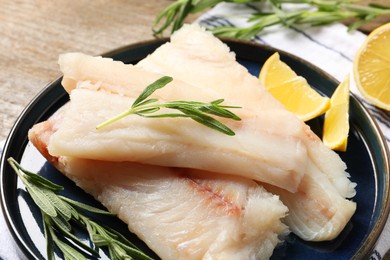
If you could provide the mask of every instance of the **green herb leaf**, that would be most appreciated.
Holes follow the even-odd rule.
[[[113,253],[116,257],[118,259],[126,259],[130,258],[126,252],[123,248],[124,247],[122,247],[116,243],[112,243],[110,246],[111,250],[112,248]]]
[[[79,252],[74,248],[58,239],[54,239],[55,243],[56,244],[63,254],[65,259],[74,260],[80,260],[87,259],[84,255]]]
[[[143,106],[149,104],[154,103],[158,101],[158,99],[154,98],[153,99],[149,99],[139,103],[138,106]]]
[[[194,120],[197,122],[216,130],[227,135],[232,136],[236,134],[228,127],[222,123],[209,116],[202,114],[202,113],[195,110],[185,109],[187,108],[181,108],[180,111],[181,111],[189,116]]]
[[[52,192],[50,197],[49,197],[57,211],[66,221],[69,221],[71,219],[72,215],[72,211],[70,207],[58,197],[58,195]]]
[[[172,77],[164,76],[154,82],[146,87],[144,90],[134,102],[132,106],[132,108],[136,107],[139,103],[143,101],[147,98],[158,89],[162,88],[172,81],[173,79]],[[154,102],[155,100],[155,99],[151,101],[148,102]]]
[[[105,215],[116,215],[112,213],[105,210],[99,209],[83,203],[73,200],[63,196],[59,196],[61,199],[76,207],[93,213]]]
[[[127,253],[129,255],[135,258],[139,259],[152,260],[152,258],[151,258],[145,254],[141,251],[140,250],[136,250],[135,247],[131,246],[128,246],[128,245],[121,242],[116,242],[117,245],[121,246]]]
[[[52,194],[49,193],[48,190],[42,189],[30,183],[27,178],[22,178],[23,183],[25,184],[26,188],[29,193],[31,197],[37,205],[42,211],[51,217],[56,217],[57,213],[56,209],[52,204],[50,197]]]
[[[390,9],[390,6],[386,6],[381,4],[373,3],[369,3],[369,6],[374,8],[383,9]]]
[[[154,107],[156,108],[148,108],[141,110],[140,110],[136,113],[134,113],[141,116],[154,113],[160,110],[160,108],[158,107]]]
[[[41,186],[51,190],[54,191],[54,192],[63,190],[63,187],[56,184],[48,180],[37,174],[26,171],[23,171],[31,180],[32,181],[37,184],[40,184]]]
[[[136,251],[141,252],[137,246],[128,240],[120,233],[119,232],[108,227],[105,227],[107,233],[110,234],[111,237],[116,237],[116,241],[122,243],[124,245],[126,245],[126,247],[131,248]]]
[[[72,228],[67,219],[66,219],[59,214],[57,217],[55,217],[51,218],[52,222],[60,229],[64,232],[70,232]]]
[[[44,233],[46,241],[46,252],[48,260],[54,260],[55,258],[54,254],[53,239],[51,235],[51,232],[53,231],[50,231],[51,227],[50,222],[50,218],[42,211],[41,210],[43,221]]]

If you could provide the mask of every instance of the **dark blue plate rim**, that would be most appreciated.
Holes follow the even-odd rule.
[[[27,137],[28,126],[30,127],[34,124],[45,119],[68,100],[67,95],[62,89],[57,88],[62,78],[58,78],[43,89],[25,108],[15,123],[6,141],[1,159],[0,170],[1,203],[6,222],[13,236],[19,247],[28,258],[37,258],[31,247],[25,240],[25,235],[20,230],[20,226],[14,221],[13,216],[19,212],[12,212],[15,201],[10,200],[15,193],[17,180],[16,176],[7,174],[10,170],[5,159],[11,156],[18,160],[22,157],[24,149],[28,142]],[[370,231],[362,242],[359,249],[353,253],[353,258],[358,259],[369,257],[383,229],[389,215],[390,207],[389,176],[389,153],[386,141],[374,118],[355,95],[351,94],[351,103],[354,113],[365,119],[370,128],[365,134],[367,146],[375,163],[374,168],[377,190],[375,200],[381,205],[375,205],[375,211],[373,215]],[[257,56],[256,52],[265,52],[269,54],[278,51],[283,59],[292,67],[303,65],[302,76],[310,79],[310,74],[304,76],[305,68],[314,71],[327,81],[332,83],[333,89],[323,90],[324,94],[330,96],[338,82],[328,74],[306,61],[289,53],[267,46],[246,41],[223,39],[239,58],[257,61],[259,56],[265,58],[264,53]],[[102,55],[126,62],[136,62],[144,57],[156,48],[167,41],[167,39],[157,39],[129,45]],[[50,105],[42,104],[42,99],[50,101]],[[38,109],[40,114],[34,115]]]

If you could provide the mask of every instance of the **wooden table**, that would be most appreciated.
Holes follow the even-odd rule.
[[[45,86],[60,75],[57,63],[58,55],[62,53],[76,51],[97,55],[122,46],[141,41],[153,39],[151,27],[157,13],[173,1],[167,0],[67,0],[32,0],[0,0],[0,140],[5,139],[17,117],[32,98]],[[378,25],[390,21],[390,16],[376,21],[365,27],[364,31],[369,31]],[[376,0],[377,3],[385,3],[389,0]]]

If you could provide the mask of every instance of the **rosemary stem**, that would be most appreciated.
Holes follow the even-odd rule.
[[[129,115],[134,114],[134,109],[132,108],[130,109],[125,111],[117,115],[102,123],[96,126],[96,130],[100,130],[100,129],[109,125]]]

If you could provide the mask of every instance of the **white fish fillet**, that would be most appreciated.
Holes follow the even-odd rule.
[[[284,222],[288,225],[292,232],[301,238],[308,241],[325,241],[335,239],[343,230],[356,210],[356,203],[346,199],[339,195],[336,188],[323,173],[319,171],[315,165],[309,164],[310,174],[304,176],[297,192],[292,193],[274,186],[264,185],[267,190],[275,194],[279,195],[281,200],[289,209],[289,213]]]
[[[290,213],[286,220],[293,232],[306,240],[314,241],[329,240],[336,237],[348,222],[356,209],[356,203],[345,199],[355,196],[354,184],[348,179],[349,175],[345,172],[346,166],[337,154],[323,145],[320,139],[302,122],[299,127],[302,131],[302,141],[307,149],[308,157],[307,171],[296,193],[292,193],[278,188],[267,186],[273,192],[281,196],[282,201],[289,207]],[[210,88],[225,94],[225,98],[234,103],[245,103],[247,108],[261,112],[267,109],[268,102],[264,100],[263,90],[246,81],[251,81],[241,74],[247,73],[244,68],[236,63],[234,56],[220,41],[196,25],[187,25],[172,36],[170,42],[163,45],[147,57],[139,62],[137,66],[162,74],[168,74],[183,81],[196,85],[206,85]],[[201,46],[213,46],[213,48],[205,48]],[[222,80],[225,76],[229,80]]]
[[[235,131],[236,135],[232,137],[224,135],[188,119],[166,118],[150,119],[133,116],[128,117],[100,130],[94,129],[97,125],[129,108],[135,97],[147,86],[162,75],[157,74],[107,59],[92,57],[80,54],[61,55],[60,63],[64,73],[64,84],[80,79],[90,81],[78,81],[78,87],[70,92],[71,106],[60,128],[53,136],[49,146],[50,153],[55,156],[59,155],[98,160],[121,161],[133,161],[164,166],[187,167],[242,176],[275,185],[291,191],[295,191],[305,171],[307,154],[299,137],[301,133],[297,130],[301,124],[295,117],[280,107],[268,93],[264,92],[279,108],[271,113],[256,114],[246,109],[244,103],[233,104],[244,107],[235,111],[243,121],[221,120]],[[162,100],[184,100],[211,101],[224,96],[213,90],[184,83],[179,80],[175,80],[155,95]],[[116,80],[124,85],[113,85]],[[226,99],[227,104],[234,105]],[[147,84],[144,79],[150,79]],[[119,76],[118,71],[124,73]]]
[[[276,110],[278,106],[272,103],[277,101],[264,94],[265,90],[259,83],[257,78],[250,76],[246,69],[235,61],[235,57],[233,53],[229,51],[228,47],[218,39],[214,37],[196,24],[186,25],[180,30],[173,34],[170,41],[160,47],[137,64],[137,67],[163,74],[168,74],[176,78],[193,85],[204,86],[209,90],[214,90],[222,95],[232,103],[245,104],[245,108],[263,114],[269,109]],[[299,121],[295,126],[301,135],[300,137],[308,153],[308,157],[320,171],[329,176],[329,178],[336,187],[341,196],[346,197],[353,197],[355,194],[354,185],[348,180],[346,172],[346,166],[337,154],[323,145],[320,139],[303,122]],[[274,122],[279,127],[284,127],[279,121]],[[280,115],[272,111],[276,120]],[[284,117],[284,120],[297,120],[290,117],[290,118]],[[287,128],[289,132],[292,129]]]
[[[111,211],[128,224],[129,230],[136,234],[154,251],[163,259],[268,259],[272,254],[275,247],[288,232],[287,227],[280,221],[287,214],[287,208],[281,203],[277,196],[270,194],[263,188],[253,181],[239,177],[222,175],[195,170],[146,165],[128,162],[106,162],[72,158],[63,156],[53,157],[47,153],[47,145],[51,136],[57,129],[58,123],[61,118],[58,114],[48,120],[36,125],[29,131],[29,139],[47,159],[85,191],[91,194]]]
[[[319,138],[311,131],[309,127],[281,107],[279,103],[266,92],[255,77],[249,75],[245,68],[237,63],[234,56],[222,42],[194,25],[185,27],[173,35],[171,42],[162,46],[135,67],[106,59],[91,57],[79,54],[68,54],[60,57],[60,63],[64,76],[63,84],[67,90],[71,91],[72,109],[53,142],[50,152],[54,154],[105,160],[130,160],[159,165],[188,167],[243,176],[274,185],[280,188],[268,186],[270,190],[280,195],[285,204],[291,208],[287,221],[294,233],[303,239],[313,241],[333,239],[341,232],[355,211],[357,204],[346,199],[355,196],[354,184],[348,178],[345,165],[337,154],[324,146]],[[147,120],[135,117],[127,118],[97,134],[93,129],[96,125],[127,108],[134,98],[147,84],[146,79],[156,79],[161,75],[171,75],[177,80],[155,95],[162,100],[183,99],[197,99],[207,101],[223,97],[229,104],[243,106],[237,112],[243,119],[240,123],[225,121],[238,134],[233,137],[227,137],[188,120],[169,119],[165,120]],[[129,139],[128,145],[122,145]]]

